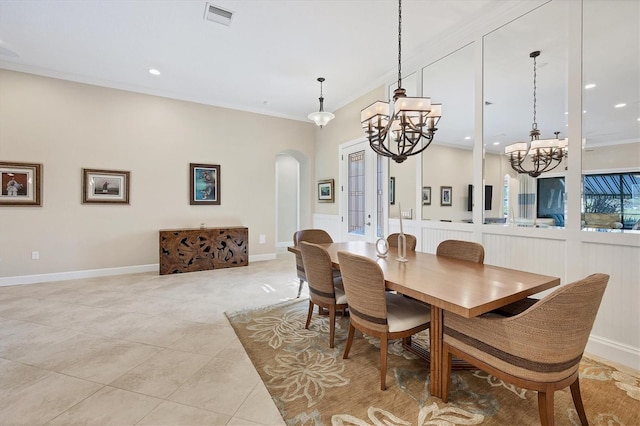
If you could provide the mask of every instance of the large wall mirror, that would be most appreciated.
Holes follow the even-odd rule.
[[[625,0],[591,0],[583,2],[583,140],[582,160],[583,170],[582,227],[590,231],[631,230],[640,230],[640,2]]]
[[[469,189],[473,179],[474,91],[474,44],[470,44],[423,68],[422,73],[423,96],[430,96],[433,102],[442,102],[443,117],[440,122],[433,143],[422,153],[422,218],[425,220],[458,222],[463,221],[471,221],[472,215],[469,202]]]
[[[483,79],[484,104],[483,141],[485,151],[484,166],[485,185],[491,188],[491,204],[484,212],[484,223],[504,223],[522,226],[551,227],[565,227],[565,190],[566,159],[556,168],[535,178],[512,169],[504,153],[507,145],[519,142],[530,142],[530,132],[535,121],[540,132],[540,139],[553,139],[557,131],[560,138],[567,138],[568,54],[568,10],[570,2],[552,1],[484,36]],[[579,144],[569,143],[569,152],[579,152]],[[539,50],[534,71],[534,60],[530,54]]]

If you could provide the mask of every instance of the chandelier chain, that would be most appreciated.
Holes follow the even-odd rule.
[[[398,88],[402,88],[401,66],[401,33],[402,13],[401,0],[399,0],[399,4],[398,8],[399,12],[398,27]]]
[[[537,83],[536,59],[534,55],[533,60],[533,118],[532,129],[537,130],[536,113],[537,112],[536,107],[537,99],[536,95]]]

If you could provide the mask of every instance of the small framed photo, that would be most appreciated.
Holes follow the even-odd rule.
[[[318,181],[318,202],[333,203],[335,199],[334,196],[334,179],[327,179]]]
[[[422,204],[425,205],[431,205],[431,187],[423,187],[422,190]]]
[[[440,187],[441,197],[441,206],[451,206],[452,204],[452,187],[448,186],[442,186]]]
[[[395,202],[395,177],[390,177],[389,184],[389,204],[394,206]]]
[[[0,206],[41,206],[41,191],[42,179],[41,175],[42,165],[40,164],[13,162],[0,162],[0,178],[1,182],[0,201]]]
[[[82,189],[82,204],[99,203],[129,204],[130,182],[130,171],[103,170],[97,169],[87,169],[83,168]]]
[[[220,165],[202,164],[190,163],[190,205],[221,205],[220,183],[221,175]]]

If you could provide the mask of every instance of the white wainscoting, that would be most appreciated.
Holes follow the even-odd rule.
[[[597,316],[587,347],[587,352],[640,371],[640,234],[621,234],[520,227],[500,225],[475,225],[471,224],[412,220],[403,220],[403,227],[406,233],[414,234],[418,239],[417,250],[434,254],[438,243],[446,239],[457,239],[481,242],[485,248],[485,263],[489,264],[560,277],[563,285],[596,272],[606,273],[611,277]],[[314,219],[314,227],[324,228],[333,235],[340,235],[339,216],[317,215]],[[399,232],[399,219],[389,219],[389,233]],[[543,297],[554,290],[549,290],[535,297]]]
[[[598,354],[614,348],[622,359],[615,361],[640,370],[640,247],[622,246],[589,242],[583,242],[581,256],[582,260],[581,264],[583,276],[598,272],[609,274],[611,278],[604,295],[592,333],[592,337],[586,351]],[[609,356],[601,355],[610,360]]]
[[[340,215],[317,214],[313,214],[313,228],[318,229],[323,229],[329,233],[329,234],[335,242],[341,241],[341,228]]]

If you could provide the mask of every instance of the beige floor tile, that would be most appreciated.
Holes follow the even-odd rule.
[[[284,420],[275,405],[268,391],[261,380],[253,390],[234,415],[234,418],[244,419],[267,425],[280,425],[285,426]]]
[[[229,345],[238,340],[236,335],[232,328],[227,322],[227,326],[219,326],[207,324],[200,324],[200,326],[191,328],[189,332],[169,346],[174,349],[190,352],[213,356],[217,355]]]
[[[269,305],[295,296],[298,284],[295,278],[295,262],[292,255],[287,254],[274,261],[252,263],[248,267],[161,276],[156,273],[148,273],[101,277],[18,286],[0,286],[0,424],[20,424],[37,425],[51,421],[55,424],[132,424],[137,421],[142,425],[187,425],[194,424],[269,425],[276,406],[265,394],[258,375],[224,314],[253,306]],[[154,397],[172,392],[166,402]],[[267,417],[256,416],[263,406]]]
[[[160,352],[118,378],[110,384],[111,386],[161,398],[166,398],[188,379],[198,370],[211,360],[211,356],[202,355],[174,350],[166,349]]]
[[[54,345],[73,337],[77,336],[79,333],[75,331],[50,327],[17,320],[3,321],[0,328],[6,335],[1,336],[2,342],[0,346],[0,356],[7,359],[17,361],[31,355],[39,355],[50,351]]]
[[[100,389],[102,385],[56,373],[51,373],[40,380],[33,381],[17,390],[13,389],[5,391],[0,391],[0,422],[4,425],[23,425],[28,426],[41,425],[54,418]]]
[[[229,416],[168,401],[165,401],[156,408],[137,424],[137,426],[174,426],[178,425],[199,426],[211,426],[226,425],[230,418]]]
[[[4,359],[0,358],[0,392],[5,391],[16,392],[26,386],[28,386],[34,382],[41,380],[48,375],[55,374],[50,371],[35,367],[30,366]]]
[[[184,336],[189,334],[192,330],[201,328],[201,324],[199,323],[158,316],[150,316],[145,319],[137,322],[135,328],[129,333],[121,338],[131,341],[164,347],[168,347]]]
[[[120,426],[135,425],[163,401],[155,398],[106,386],[96,393],[54,419],[46,426],[70,426],[75,425]]]
[[[52,344],[38,352],[30,353],[17,359],[17,361],[92,381],[100,383],[107,384],[160,351],[157,347],[121,340],[85,334],[78,335]]]
[[[168,399],[175,402],[197,407],[224,414],[233,415],[251,392],[260,379],[251,363],[245,360],[234,360],[214,358],[172,394]]]

